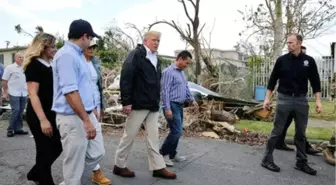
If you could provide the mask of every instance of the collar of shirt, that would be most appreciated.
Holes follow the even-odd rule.
[[[22,67],[19,65],[15,62],[13,63],[15,67]]]
[[[145,48],[147,53],[145,54],[150,55],[156,55],[156,52],[152,52],[148,47],[144,45]]]
[[[67,41],[66,40],[65,45],[67,45],[71,47],[76,50],[79,54],[83,54],[83,50],[78,46],[72,43],[72,42]]]
[[[51,62],[49,62],[49,63],[44,60],[45,59],[40,58],[36,59],[41,63],[48,67],[52,66],[51,65]]]
[[[300,53],[298,56],[296,56],[292,53],[290,51],[290,56],[293,58],[299,58],[303,56],[305,54],[301,52]]]
[[[176,64],[172,64],[170,65],[174,68],[173,69],[180,71],[183,71],[181,69],[176,66]]]

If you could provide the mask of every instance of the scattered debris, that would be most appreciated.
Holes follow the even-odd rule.
[[[273,120],[273,115],[272,106],[270,110],[264,110],[261,103],[228,98],[226,98],[202,86],[188,81],[188,85],[192,94],[199,105],[199,109],[196,110],[188,105],[185,106],[184,111],[184,130],[189,134],[197,135],[207,137],[224,139],[242,143],[246,143],[254,145],[264,144],[267,140],[267,136],[265,136],[258,134],[249,133],[247,129],[242,130],[244,131],[237,130],[233,125],[242,119],[265,120],[263,121]],[[117,70],[109,70],[105,68],[103,70],[104,93],[107,103],[103,120],[103,126],[111,127],[117,129],[122,128],[126,120],[127,116],[122,111],[122,106],[120,103],[119,83],[120,77]],[[160,126],[160,130],[164,132],[167,130],[167,124],[162,111],[159,120]]]

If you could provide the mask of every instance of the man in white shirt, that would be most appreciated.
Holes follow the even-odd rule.
[[[26,105],[27,97],[28,91],[27,93],[27,88],[25,75],[22,66],[23,58],[23,54],[19,52],[15,54],[15,62],[9,65],[5,68],[4,73],[2,77],[2,83],[4,92],[3,93],[3,97],[10,102],[11,110],[11,116],[8,127],[7,132],[7,137],[12,137],[15,135],[26,135],[29,133],[23,130],[23,122],[22,115]]]

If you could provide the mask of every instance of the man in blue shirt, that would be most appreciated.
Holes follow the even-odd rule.
[[[160,152],[164,157],[165,162],[167,166],[173,166],[173,162],[180,162],[185,160],[185,157],[176,155],[178,143],[183,131],[183,106],[185,102],[191,102],[195,107],[199,107],[198,106],[191,93],[183,70],[188,66],[191,61],[192,57],[191,53],[185,50],[179,53],[176,60],[176,63],[171,65],[166,68],[163,72],[161,83],[161,98],[163,103],[163,107],[165,112],[165,117],[168,123],[170,131],[161,148]]]
[[[101,128],[93,112],[95,109],[95,94],[92,89],[95,84],[91,82],[89,70],[82,52],[89,47],[91,40],[95,37],[99,37],[93,30],[89,22],[81,19],[72,22],[70,26],[68,35],[69,41],[65,42],[64,46],[57,52],[54,58],[53,65],[54,93],[52,110],[57,113],[56,122],[59,129],[62,140],[63,151],[64,155],[63,166],[64,185],[79,185],[86,184],[87,178],[94,168],[102,159],[105,153]]]

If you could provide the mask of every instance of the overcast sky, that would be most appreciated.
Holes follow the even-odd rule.
[[[66,36],[68,31],[68,27],[72,20],[80,18],[88,20],[92,25],[97,33],[103,34],[105,27],[109,25],[113,20],[117,20],[117,24],[122,25],[127,22],[135,23],[137,27],[141,28],[156,20],[166,19],[167,20],[177,20],[183,27],[186,20],[183,8],[176,0],[72,0],[0,0],[0,21],[2,24],[0,38],[0,49],[6,46],[5,41],[8,40],[14,45],[23,45],[27,44],[32,40],[29,37],[17,34],[14,30],[14,26],[19,24],[30,33],[34,33],[34,26],[41,25],[45,31],[54,34],[58,32]],[[237,9],[243,9],[245,5],[250,5],[252,1],[248,0],[225,1],[221,0],[203,0],[201,3],[200,21],[207,25],[204,31],[205,38],[209,38],[209,31],[213,29],[212,33],[211,46],[220,49],[233,49],[233,47],[239,39],[238,34],[244,27]],[[155,26],[155,30],[162,32],[159,54],[174,55],[174,50],[178,49],[182,49],[186,46],[181,40],[178,34],[171,28],[165,25]],[[308,49],[308,53],[313,56],[330,55],[330,42],[336,42],[336,27],[334,27],[329,35],[316,39],[303,42]],[[256,5],[263,0],[252,0]]]

